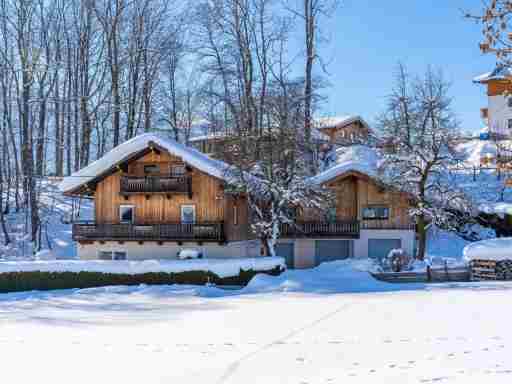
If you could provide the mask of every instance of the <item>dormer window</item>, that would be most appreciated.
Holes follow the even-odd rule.
[[[159,174],[160,172],[160,168],[158,164],[147,164],[145,165],[144,166],[144,174],[147,175],[152,175]]]
[[[171,174],[174,176],[184,176],[186,172],[186,168],[184,164],[180,164],[178,165],[172,165],[171,168]]]

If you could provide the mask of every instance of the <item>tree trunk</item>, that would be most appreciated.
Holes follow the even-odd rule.
[[[425,219],[423,215],[420,215],[417,220],[418,242],[417,260],[424,260],[425,256],[426,248],[426,223]]]

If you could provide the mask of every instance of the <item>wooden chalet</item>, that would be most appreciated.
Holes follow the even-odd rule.
[[[152,134],[144,134],[122,144],[95,162],[65,179],[60,186],[64,194],[69,196],[88,197],[94,199],[94,220],[73,223],[72,230],[73,239],[78,242],[78,253],[81,258],[125,258],[132,259],[155,258],[175,258],[182,249],[193,248],[206,257],[232,257],[254,256],[259,254],[259,247],[249,234],[247,201],[244,196],[230,194],[225,192],[226,181],[225,176],[227,165],[190,148]]]

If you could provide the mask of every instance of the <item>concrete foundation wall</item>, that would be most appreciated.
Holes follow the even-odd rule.
[[[412,230],[360,230],[360,239],[351,239],[353,246],[353,257],[358,258],[365,258],[369,257],[368,243],[370,239],[400,239],[402,249],[410,255],[413,255],[415,242],[415,232]],[[300,269],[316,267],[316,240],[329,241],[329,239],[282,239],[277,241],[280,243],[294,243],[294,268]],[[340,238],[331,240],[344,240]]]
[[[195,243],[184,243],[180,246],[175,243],[164,243],[160,245],[156,242],[144,242],[142,245],[137,242],[124,242],[122,245],[115,241],[108,241],[103,244],[96,242],[93,244],[77,244],[77,254],[80,259],[98,259],[98,255],[99,251],[122,251],[127,253],[127,260],[164,259],[177,259],[178,252],[183,249],[196,249],[202,253],[204,258],[228,258],[251,257],[258,257],[260,254],[260,243],[257,239],[252,241],[233,242],[226,245],[212,244],[204,244],[200,246]]]

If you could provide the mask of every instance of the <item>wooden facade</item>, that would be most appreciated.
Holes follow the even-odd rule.
[[[487,83],[487,92],[488,96],[495,96],[502,95],[506,93],[512,93],[512,81],[508,80],[489,80]]]
[[[356,120],[348,124],[342,125],[326,128],[321,128],[321,132],[329,137],[330,143],[336,143],[349,141],[353,141],[358,139],[363,140],[367,139],[370,133],[368,128],[359,120]]]
[[[94,183],[95,223],[84,223],[75,229],[84,238],[101,239],[103,234],[105,239],[142,240],[149,238],[160,241],[172,241],[174,235],[178,241],[197,239],[199,241],[240,241],[249,239],[248,211],[246,198],[236,197],[224,192],[224,181],[203,172],[185,163],[181,159],[166,152],[160,151],[152,151],[130,161],[124,167],[120,166]],[[142,178],[169,178],[172,174],[178,181],[191,184],[186,188],[171,188],[166,191],[145,190],[127,193],[120,188],[123,178],[131,177]],[[182,206],[193,206],[195,211],[195,226],[182,225]],[[121,223],[121,206],[133,207],[133,218],[131,223]],[[222,228],[223,236],[218,236],[219,228]],[[160,232],[162,238],[157,238]]]
[[[356,172],[349,172],[329,182],[326,186],[331,189],[335,196],[334,200],[335,222],[355,222],[359,223],[360,229],[414,229],[414,223],[409,215],[410,201],[408,196],[404,193],[378,183],[366,175]],[[328,221],[333,219],[312,210],[304,211],[300,220],[309,221]],[[364,210],[368,208],[376,208],[376,207],[388,210],[387,218],[364,218]]]

